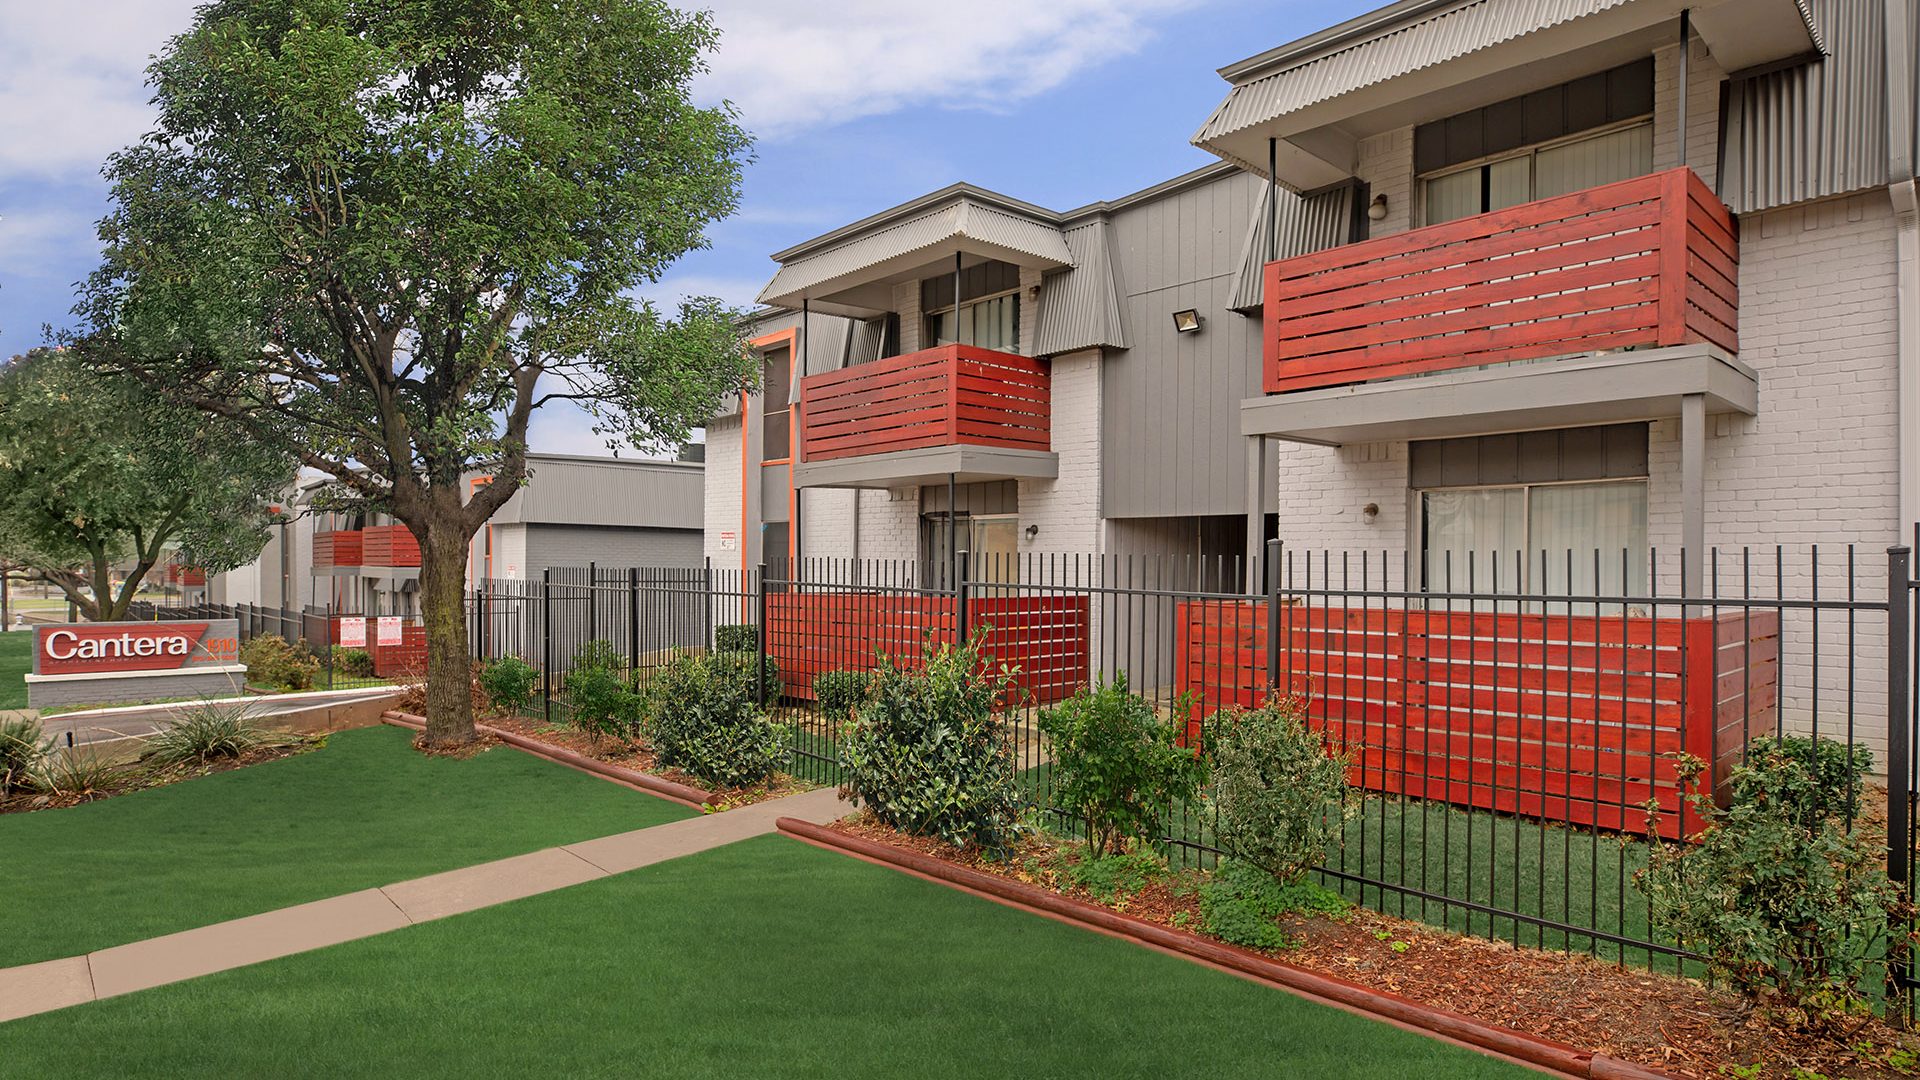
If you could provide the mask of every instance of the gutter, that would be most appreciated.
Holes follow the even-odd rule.
[[[1914,152],[1915,124],[1915,59],[1905,45],[1912,40],[1913,0],[1887,0],[1884,7],[1885,31],[1889,195],[1893,206],[1896,253],[1896,350],[1898,377],[1899,441],[1899,519],[1895,524],[1896,544],[1911,523],[1920,522],[1920,192],[1916,191]]]

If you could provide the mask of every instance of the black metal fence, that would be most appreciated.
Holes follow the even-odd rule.
[[[336,638],[335,628],[342,619],[364,618],[358,614],[317,607],[298,610],[250,604],[225,604],[159,605],[143,601],[130,605],[127,617],[131,620],[170,620],[235,619],[241,646],[261,636],[274,635],[294,644],[304,644],[320,665],[313,689],[349,689],[390,684],[396,680],[371,674],[371,668],[352,663],[331,644]]]
[[[1007,727],[1033,807],[1066,831],[1072,824],[1052,806],[1051,760],[1039,713],[1090,682],[1120,680],[1197,739],[1220,710],[1258,705],[1275,688],[1302,701],[1308,722],[1348,759],[1351,793],[1344,833],[1320,871],[1324,881],[1366,906],[1480,935],[1680,970],[1692,958],[1654,928],[1634,875],[1647,859],[1650,802],[1659,832],[1677,839],[1698,828],[1676,770],[1682,752],[1706,762],[1706,786],[1720,793],[1754,737],[1790,732],[1867,745],[1885,782],[1864,793],[1868,806],[1885,800],[1894,878],[1912,881],[1912,734],[1920,718],[1912,693],[1912,577],[1906,552],[1780,547],[1709,551],[1695,564],[1678,551],[1448,556],[1296,550],[1271,546],[1252,589],[1240,559],[1040,555],[968,561],[951,589],[910,562],[815,560],[743,571],[716,568],[550,571],[544,580],[487,582],[469,604],[476,655],[518,654],[543,670],[547,715],[565,719],[564,676],[586,641],[609,641],[638,683],[679,650],[727,647],[742,625],[779,678],[774,714],[790,730],[792,773],[814,782],[838,783],[841,718],[821,710],[814,680],[826,672],[872,670],[881,654],[912,660],[926,641],[952,642],[977,632],[992,658],[1018,668]],[[1166,824],[1164,842],[1175,863],[1208,864],[1220,856],[1205,806],[1186,807]]]

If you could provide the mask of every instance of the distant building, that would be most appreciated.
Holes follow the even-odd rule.
[[[538,578],[546,568],[598,564],[605,566],[690,567],[702,563],[702,464],[697,461],[657,461],[539,454],[529,455],[529,481],[472,540],[467,580]],[[313,608],[364,614],[417,615],[420,550],[409,530],[385,515],[317,510],[311,506],[316,486],[305,487],[288,496],[285,516],[254,563],[215,576],[208,586],[209,602],[295,609]],[[488,484],[490,477],[474,474],[468,485]]]

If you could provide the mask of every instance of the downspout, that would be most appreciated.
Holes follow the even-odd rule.
[[[1899,519],[1896,523],[1894,542],[1899,542],[1910,525],[1920,520],[1920,194],[1915,191],[1915,59],[1905,46],[1912,40],[1912,0],[1888,0],[1884,7],[1887,93],[1889,193],[1893,208],[1896,251],[1896,344],[1899,404]]]
[[[1689,69],[1690,57],[1690,9],[1682,9],[1679,19],[1679,49],[1677,79],[1678,85],[1676,100],[1676,165],[1680,167],[1687,166],[1688,132],[1688,101],[1690,93]]]

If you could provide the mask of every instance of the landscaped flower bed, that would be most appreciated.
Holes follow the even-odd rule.
[[[1257,952],[1280,963],[1356,983],[1425,1005],[1687,1077],[1799,1080],[1912,1076],[1920,1073],[1920,1039],[1874,1019],[1818,1039],[1780,1028],[1735,995],[1700,982],[1572,954],[1544,951],[1449,932],[1354,906],[1336,915],[1288,915],[1279,920],[1288,947]],[[1030,886],[1155,925],[1205,938],[1199,893],[1204,871],[1163,869],[1140,880],[1116,882],[1112,889],[1090,888],[1074,868],[1085,860],[1085,845],[1042,833],[1029,834],[1004,858],[891,829],[864,812],[826,828]]]
[[[572,727],[521,716],[487,718],[486,726],[517,735],[549,747],[652,776],[709,793],[706,805],[716,810],[748,805],[808,790],[814,786],[784,773],[776,773],[773,778],[760,784],[717,790],[707,788],[687,772],[660,764],[656,753],[641,740],[628,741],[607,737],[595,739]]]
[[[69,807],[294,756],[316,749],[325,742],[322,738],[296,737],[283,744],[256,748],[237,757],[160,767],[151,767],[139,761],[114,762],[104,758],[80,763],[95,777],[85,784],[54,791],[24,790],[0,793],[0,815]]]

